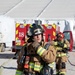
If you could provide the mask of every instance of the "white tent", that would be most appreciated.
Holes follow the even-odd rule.
[[[8,36],[5,34],[11,35],[9,36],[14,37],[9,39],[8,38],[7,42],[11,42],[15,39],[15,20],[16,22],[18,21],[22,22],[26,22],[26,21],[30,23],[34,22],[33,21],[33,19],[45,19],[51,22],[51,20],[56,23],[59,22],[62,29],[62,26],[64,30],[64,25],[65,25],[64,23],[66,18],[68,18],[67,21],[70,17],[72,21],[71,20],[70,24],[72,27],[73,28],[75,16],[75,0],[0,0],[0,23],[0,27],[4,27],[0,30],[4,35],[6,39],[7,37]],[[2,14],[3,17],[1,17]],[[4,29],[4,34],[3,32]],[[14,32],[11,31],[13,31],[14,29]],[[10,34],[13,33],[12,35]],[[5,31],[6,29],[6,33]]]
[[[15,18],[74,18],[75,16],[75,0],[0,0],[0,15],[4,15],[9,16]]]

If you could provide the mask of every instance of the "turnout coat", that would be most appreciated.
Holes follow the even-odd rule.
[[[49,44],[47,43],[49,42],[43,42],[42,45],[40,45],[38,49],[36,50],[38,51],[35,51],[32,45],[32,41],[31,43],[27,43],[27,44],[23,46],[19,53],[19,55],[17,61],[17,70],[23,71],[24,70],[27,72],[31,72],[32,73],[36,72],[40,72],[41,70],[44,66],[44,62],[47,63],[51,68],[54,62],[55,62],[56,56],[56,50],[54,46]],[[24,53],[27,54],[24,56],[26,57],[24,61],[24,64],[21,64],[19,63]],[[45,48],[47,44],[49,45],[48,48]],[[26,52],[27,53],[25,53],[25,52]]]

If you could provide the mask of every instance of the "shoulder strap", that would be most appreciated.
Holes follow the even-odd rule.
[[[24,48],[24,54],[26,57],[27,53],[27,43]]]
[[[26,50],[27,47],[26,46],[28,45],[24,45],[21,49],[20,51],[24,54],[22,54],[23,56],[27,54],[27,48]]]
[[[26,46],[25,44],[22,48],[24,50],[23,53],[23,54],[20,59],[19,64],[24,64],[24,63],[26,56],[27,52],[26,48],[25,50]]]

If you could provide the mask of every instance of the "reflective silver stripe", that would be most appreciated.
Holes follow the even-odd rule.
[[[49,66],[54,69],[55,69],[55,62],[53,62],[47,65]]]
[[[57,57],[60,57],[68,55],[65,53],[61,53],[63,54],[57,54]]]
[[[41,68],[42,70],[43,65],[37,65],[35,62],[35,64],[32,62],[30,62],[29,65],[29,67],[35,70],[36,71],[40,72]]]
[[[68,45],[64,44],[64,48],[67,48],[67,46]]]
[[[40,72],[40,70],[41,70],[43,66],[41,65],[36,65],[35,63],[34,70]]]
[[[41,47],[37,50],[37,54],[41,56],[45,50],[45,49]]]

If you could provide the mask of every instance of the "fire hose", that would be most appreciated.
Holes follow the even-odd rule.
[[[75,66],[75,64],[72,63],[69,59],[70,56],[68,56],[68,61],[70,65]]]
[[[2,75],[3,67],[3,66],[13,59],[13,58],[9,59],[7,61],[0,65],[0,75]]]

